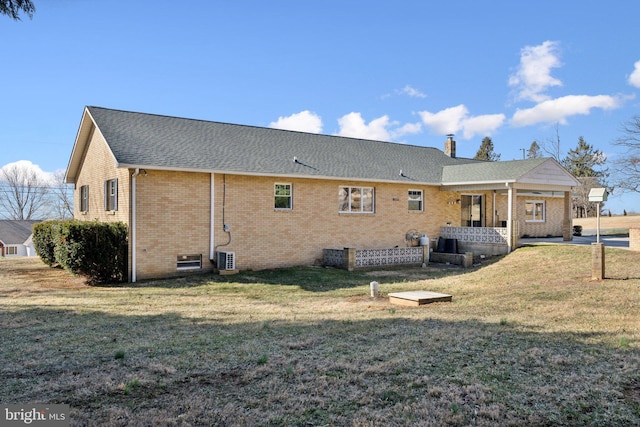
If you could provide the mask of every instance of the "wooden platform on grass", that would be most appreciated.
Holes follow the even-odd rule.
[[[410,291],[406,292],[389,293],[389,302],[396,305],[413,306],[418,306],[436,302],[448,302],[452,301],[452,295],[438,293],[427,291]]]

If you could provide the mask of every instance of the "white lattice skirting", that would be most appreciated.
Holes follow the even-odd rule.
[[[380,266],[387,265],[409,264],[422,263],[423,261],[423,247],[405,247],[406,248],[370,249],[356,250],[356,267]]]
[[[355,249],[355,267],[359,268],[391,265],[414,264],[420,264],[424,262],[425,249],[421,246],[417,247],[412,247],[373,249]],[[323,261],[324,265],[342,268],[347,268],[343,249],[324,249]]]
[[[442,238],[456,239],[461,242],[488,244],[502,244],[506,245],[508,241],[507,236],[507,228],[501,227],[455,227],[448,226],[440,228]]]

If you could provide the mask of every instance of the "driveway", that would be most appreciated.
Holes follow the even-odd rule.
[[[521,245],[536,243],[561,244],[590,245],[596,242],[596,235],[577,236],[573,236],[573,241],[563,241],[563,237],[539,238],[520,238],[518,242]],[[625,249],[629,249],[629,239],[628,235],[600,235],[600,241],[607,247],[612,247]]]

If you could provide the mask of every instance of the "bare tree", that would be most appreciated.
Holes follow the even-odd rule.
[[[616,187],[624,191],[640,192],[640,115],[636,115],[624,124],[622,128],[623,135],[612,144],[622,147],[626,149],[625,153],[614,162],[614,174]]]
[[[0,171],[0,205],[9,219],[21,220],[40,219],[45,216],[45,212],[47,208],[47,191],[48,185],[28,163],[18,162],[4,166]]]
[[[561,144],[559,132],[559,126],[557,122],[555,125],[555,138],[547,138],[546,141],[542,142],[542,151],[560,163],[562,163],[563,160],[561,148]]]
[[[61,219],[69,219],[73,218],[74,211],[73,198],[73,190],[69,185],[65,183],[65,172],[61,170],[53,173],[54,181],[52,186],[51,184],[49,195],[49,201],[51,213],[54,218]]]

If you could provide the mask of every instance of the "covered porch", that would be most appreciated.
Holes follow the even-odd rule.
[[[581,184],[554,159],[531,159],[527,160],[509,162],[510,168],[499,167],[493,162],[466,165],[462,174],[468,176],[468,180],[459,180],[461,172],[458,165],[451,170],[446,170],[441,191],[448,192],[448,204],[459,205],[459,218],[454,218],[441,227],[440,234],[443,238],[458,239],[459,250],[473,252],[477,254],[495,255],[508,253],[518,246],[518,239],[522,237],[561,237],[565,242],[573,239],[571,195],[572,188]],[[449,174],[458,178],[456,182],[446,179]]]

